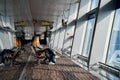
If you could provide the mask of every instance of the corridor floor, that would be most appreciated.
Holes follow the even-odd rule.
[[[17,63],[11,66],[4,66],[0,67],[0,80],[99,80],[98,78],[94,76],[90,73],[79,66],[73,62],[61,55],[57,55],[60,57],[56,59],[56,63],[55,65],[39,64],[37,60],[36,61],[33,54],[31,54],[31,50],[28,44],[26,47],[26,48],[25,52],[21,53],[21,55],[16,59]]]

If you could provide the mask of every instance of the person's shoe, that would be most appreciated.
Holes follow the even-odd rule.
[[[0,63],[0,66],[4,66],[4,63]]]
[[[57,55],[55,57],[56,59],[61,57]]]
[[[50,62],[49,63],[50,65],[54,65],[56,63]]]

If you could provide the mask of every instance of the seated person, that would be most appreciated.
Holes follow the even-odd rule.
[[[48,48],[45,48],[36,52],[36,57],[39,59],[43,59],[42,63],[45,64],[54,64],[55,62],[55,54],[51,49],[47,47]]]
[[[45,50],[44,48],[46,56],[44,60],[43,60],[47,65],[47,63],[51,64],[49,63],[54,64],[55,62],[55,54],[50,48],[46,48]]]

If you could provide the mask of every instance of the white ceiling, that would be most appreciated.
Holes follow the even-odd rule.
[[[33,26],[33,19],[38,20],[43,20],[47,21],[56,22],[59,16],[62,15],[63,15],[63,11],[69,9],[70,3],[73,3],[79,0],[7,0],[6,5],[6,15],[14,19],[14,22],[25,21],[28,23],[28,26]]]
[[[69,7],[70,1],[72,0],[29,0],[31,13],[33,18],[38,20],[42,20],[55,21],[57,20],[58,16],[62,15],[64,10],[68,9]]]
[[[63,11],[69,9],[70,3],[72,3],[76,1],[79,1],[77,0],[7,0],[6,5],[6,14],[9,16],[13,16],[15,20],[15,22],[20,21],[27,21],[27,20],[29,21],[34,19],[39,20],[53,21],[57,21],[58,17],[58,16],[63,15]]]
[[[13,2],[11,2],[13,5],[13,13],[15,21],[22,21],[29,20],[27,21],[35,19],[38,20],[55,21],[53,22],[57,21],[58,17],[58,16],[63,15],[63,11],[69,9],[69,6],[71,2],[78,1],[76,0],[13,0]],[[11,0],[8,2],[10,3]]]

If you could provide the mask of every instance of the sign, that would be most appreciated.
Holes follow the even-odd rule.
[[[43,26],[49,26],[51,30],[53,27],[53,22],[43,20],[39,21],[38,21],[34,19],[32,22],[33,24],[33,26],[40,26],[38,25]],[[15,27],[22,27],[27,25],[27,20],[26,22],[24,21],[21,21],[13,23],[15,24]]]
[[[22,21],[18,22],[15,22],[15,26],[18,27],[25,26],[26,24],[26,22]]]
[[[43,26],[51,26],[53,24],[51,22],[47,21],[40,21],[40,25]]]

